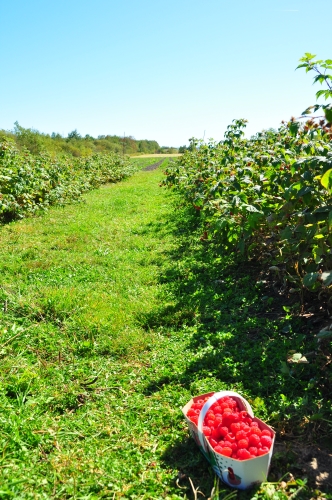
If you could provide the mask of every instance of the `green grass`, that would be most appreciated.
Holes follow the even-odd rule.
[[[215,483],[214,474],[189,437],[180,408],[194,395],[212,390],[227,389],[237,390],[250,400],[256,413],[282,431],[287,420],[297,418],[292,394],[297,391],[301,396],[302,372],[290,378],[280,372],[279,366],[290,348],[301,348],[301,335],[290,320],[268,319],[261,285],[253,286],[254,269],[246,270],[219,255],[216,261],[215,250],[197,240],[194,218],[177,204],[177,198],[157,186],[162,177],[162,168],[151,172],[140,172],[119,184],[109,185],[86,195],[84,204],[50,209],[48,214],[7,225],[0,231],[0,334],[0,402],[1,412],[0,499],[67,499],[127,498],[132,499],[188,499],[194,496],[189,480],[208,498]],[[237,494],[231,498],[273,498],[267,495],[275,488],[275,498],[283,499],[301,488],[301,482],[289,485],[286,493],[276,485]],[[288,469],[287,456],[278,456],[274,463],[271,479],[277,481]],[[304,486],[297,498],[316,498],[320,495]],[[225,498],[232,490],[220,486],[214,498]],[[289,336],[278,335],[285,326],[291,329]],[[297,408],[304,403],[296,400]]]

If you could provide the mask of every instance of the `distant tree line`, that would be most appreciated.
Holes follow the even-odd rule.
[[[187,151],[193,151],[196,149],[197,143],[197,139],[195,144],[195,138],[190,138],[189,141],[190,142],[189,146],[184,145],[179,147],[178,150],[179,153],[184,153]]]
[[[77,130],[74,130],[65,137],[58,133],[45,134],[31,128],[24,128],[16,121],[12,131],[0,130],[0,140],[5,138],[13,141],[20,150],[26,149],[33,154],[38,154],[44,151],[55,154],[62,153],[78,157],[84,157],[89,156],[95,153],[108,153],[113,152],[126,155],[139,154],[147,154],[164,153],[169,154],[178,152],[178,148],[159,146],[158,141],[150,140],[136,140],[132,136],[122,137],[114,135],[101,135],[95,138],[90,135],[81,136]]]

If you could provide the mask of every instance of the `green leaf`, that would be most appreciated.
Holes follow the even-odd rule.
[[[321,414],[315,414],[310,417],[310,421],[313,421],[322,419],[325,417]]]
[[[283,230],[281,231],[280,236],[282,240],[289,240],[293,237],[293,233],[289,226],[288,226]]]
[[[312,287],[315,283],[320,275],[321,274],[317,272],[313,272],[311,273],[307,273],[304,278],[303,281],[303,285],[307,287],[308,288]]]
[[[297,135],[300,125],[298,122],[291,122],[289,126],[289,130],[292,136],[295,137]]]
[[[232,200],[232,204],[236,206],[238,206],[241,202],[241,198],[239,196],[235,195]]]
[[[250,205],[245,205],[246,210],[250,212],[252,212],[263,213],[255,207],[256,206]]]
[[[332,337],[332,331],[325,331],[323,330],[321,331],[317,334],[317,338],[322,339],[328,338]]]
[[[313,214],[320,213],[326,213],[330,211],[331,209],[332,211],[332,205],[325,205],[327,206],[322,206],[314,210]]]
[[[245,242],[243,238],[241,238],[238,244],[238,247],[242,255],[244,253],[245,247]]]
[[[320,96],[324,96],[326,100],[329,96],[330,92],[329,90],[320,90],[316,92],[316,96],[317,100]]]
[[[314,78],[314,83],[318,82],[323,83],[325,80],[326,82],[327,76],[325,75],[320,74],[318,75]]]
[[[332,107],[328,107],[330,108],[325,108],[324,111],[326,119],[329,123],[332,123]]]
[[[290,371],[289,367],[288,367],[286,362],[281,362],[281,367],[280,369],[281,373],[288,375],[289,375]]]
[[[314,189],[314,187],[312,186],[305,186],[299,190],[297,194],[297,198],[303,197],[305,195],[312,192]]]
[[[321,183],[325,189],[331,190],[332,186],[332,169],[328,169],[324,174],[321,179]]]

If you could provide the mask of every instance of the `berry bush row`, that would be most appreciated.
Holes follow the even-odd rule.
[[[165,184],[179,191],[200,215],[202,222],[202,240],[214,240],[221,244],[224,251],[237,251],[247,256],[259,259],[263,257],[276,272],[284,271],[294,290],[301,291],[303,286],[314,290],[321,287],[329,287],[332,282],[332,106],[327,104],[308,108],[299,119],[292,118],[288,123],[283,123],[278,130],[263,131],[248,139],[244,137],[245,120],[234,120],[227,130],[223,141],[205,143],[192,138],[189,150],[166,170]],[[332,97],[332,75],[326,74],[327,70],[332,69],[332,60],[314,62],[312,54],[306,54],[300,66],[317,72],[316,81],[328,83],[328,90],[317,92],[316,96]],[[307,114],[321,109],[325,115],[320,116]]]
[[[47,153],[34,155],[27,151],[21,153],[10,141],[2,141],[0,145],[0,218],[2,222],[19,218],[35,213],[38,209],[44,209],[51,205],[61,205],[78,201],[83,193],[108,182],[116,182],[130,175],[135,171],[135,167],[131,164],[127,158],[114,153],[108,154],[96,154],[86,158],[74,158],[66,156],[53,156]]]

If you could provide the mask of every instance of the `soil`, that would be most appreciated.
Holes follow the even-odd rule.
[[[274,454],[273,465],[271,471],[272,475],[279,477],[278,470],[278,462],[282,461],[285,466],[285,459],[289,465],[289,472],[294,474],[296,478],[302,477],[307,478],[310,485],[317,488],[330,491],[332,484],[332,452],[319,446],[319,445],[289,442],[276,442],[274,448]]]
[[[154,170],[160,166],[163,162],[166,159],[164,158],[158,162],[152,164],[144,168],[143,167],[143,171],[150,171]]]

